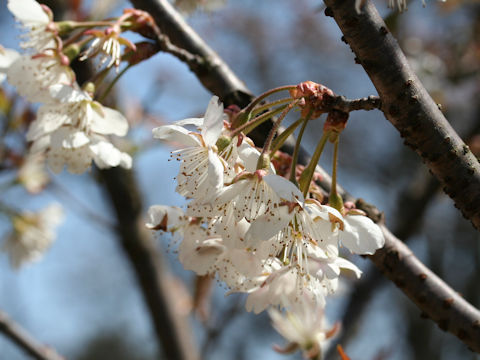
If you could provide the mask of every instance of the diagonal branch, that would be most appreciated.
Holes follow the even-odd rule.
[[[454,334],[471,349],[476,352],[480,352],[480,311],[474,307],[418,260],[409,248],[389,231],[385,226],[380,225],[385,236],[385,246],[369,258],[382,272],[386,276],[392,281],[423,311],[422,316],[430,318],[443,330]]]
[[[376,88],[382,101],[382,110],[387,118],[397,129],[405,140],[405,144],[409,146],[418,153],[429,168],[442,184],[444,190],[453,200],[464,216],[469,219],[476,228],[480,228],[480,164],[467,146],[455,132],[410,67],[396,40],[392,35],[371,1],[367,1],[360,14],[355,11],[355,0],[323,0],[327,6],[325,14],[334,18],[344,35],[345,40],[356,55],[356,61],[362,65]]]
[[[0,311],[0,331],[9,338],[16,344],[26,353],[38,360],[65,360],[62,356],[58,354],[55,350],[48,346],[39,343],[21,327],[10,319],[4,312]]]

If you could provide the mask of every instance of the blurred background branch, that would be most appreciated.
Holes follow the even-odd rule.
[[[41,344],[17,324],[7,316],[6,312],[0,311],[0,332],[10,339],[29,356],[38,360],[64,360],[64,358],[57,353],[54,349],[46,345]]]

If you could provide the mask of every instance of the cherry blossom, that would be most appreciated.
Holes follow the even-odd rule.
[[[223,104],[219,103],[218,97],[214,96],[210,101],[205,114],[204,118],[194,118],[182,120],[174,124],[162,126],[153,129],[153,134],[155,138],[183,144],[188,147],[174,152],[181,163],[180,169],[177,179],[178,184],[176,189],[179,194],[188,198],[196,198],[200,197],[206,199],[213,196],[223,187],[224,181],[224,172],[226,165],[225,161],[219,155],[216,143],[222,133],[224,116],[223,111]],[[201,129],[200,133],[192,132],[183,127],[187,125],[193,125],[197,126]]]
[[[50,10],[45,6],[40,4],[34,0],[8,0],[7,6],[10,11],[15,17],[18,22],[28,31],[24,36],[27,40],[21,43],[22,48],[35,50],[36,52],[40,52],[48,48],[54,47],[57,30],[53,21],[53,16]]]
[[[128,122],[120,112],[103,106],[97,102],[93,101],[87,93],[74,87],[62,85],[50,86],[50,94],[58,102],[44,105],[38,111],[37,118],[31,125],[27,134],[27,139],[33,142],[30,153],[46,153],[47,162],[54,172],[60,172],[66,164],[69,172],[76,173],[81,173],[87,170],[93,160],[99,168],[105,168],[119,166],[131,168],[131,156],[117,149],[104,135],[111,135],[124,136],[128,130]]]
[[[11,64],[15,62],[18,58],[20,55],[16,50],[4,48],[0,45],[0,85],[6,78],[8,69],[10,68]]]
[[[8,254],[13,267],[19,268],[26,263],[38,260],[42,257],[44,253],[51,245],[55,238],[55,228],[61,223],[63,216],[63,212],[61,207],[57,204],[53,204],[38,212],[24,212],[12,218],[13,231],[2,246],[2,250]]]
[[[303,351],[304,358],[309,359],[317,359],[321,358],[322,350],[329,338],[333,337],[338,332],[339,328],[337,325],[329,329],[325,316],[323,307],[311,301],[306,297],[302,297],[300,301],[291,304],[284,313],[275,308],[270,308],[269,313],[273,326],[289,343],[283,348],[276,346],[274,349],[282,353],[290,353],[298,349]]]
[[[56,85],[72,85],[75,79],[75,75],[72,69],[68,65],[68,59],[62,54],[54,50],[47,50],[43,53],[34,56],[30,55],[22,55],[16,61],[12,63],[7,72],[8,79],[9,83],[16,87],[18,93],[26,98],[29,102],[35,102],[50,103],[55,101],[49,91],[50,87]]]

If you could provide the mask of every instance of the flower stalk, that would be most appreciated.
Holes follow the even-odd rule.
[[[315,170],[316,165],[317,165],[326,143],[330,136],[331,131],[324,131],[320,140],[317,146],[310,162],[308,166],[304,169],[299,180],[299,187],[302,192],[304,197],[306,197],[308,193],[310,184],[312,180]]]

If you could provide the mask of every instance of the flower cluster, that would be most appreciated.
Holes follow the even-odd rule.
[[[203,118],[193,118],[158,127],[153,130],[154,137],[161,140],[183,145],[182,149],[174,151],[171,155],[180,162],[176,191],[190,201],[185,211],[180,208],[159,205],[151,206],[147,228],[169,232],[180,242],[178,250],[179,259],[186,269],[195,271],[199,275],[215,275],[228,286],[231,292],[247,292],[246,309],[257,313],[272,307],[295,309],[306,300],[316,312],[323,311],[327,296],[337,290],[341,270],[345,269],[360,277],[361,271],[352,263],[339,255],[339,247],[344,247],[357,254],[372,254],[385,243],[381,229],[360,211],[355,209],[336,208],[321,203],[321,199],[300,190],[294,181],[290,181],[279,174],[266,155],[255,148],[251,140],[242,133],[233,128],[216,96],[211,99]],[[311,334],[320,340],[326,336]]]
[[[82,173],[90,167],[92,159],[99,168],[119,166],[131,168],[131,157],[114,146],[107,137],[108,135],[125,136],[128,130],[128,123],[125,117],[116,110],[105,107],[93,99],[93,83],[83,89],[76,83],[74,71],[69,66],[71,59],[78,55],[77,46],[73,45],[65,48],[61,35],[72,26],[67,23],[54,23],[51,10],[33,0],[8,0],[8,8],[25,31],[21,45],[26,54],[21,55],[10,49],[0,49],[0,81],[6,76],[9,83],[16,87],[17,92],[31,102],[42,103],[38,110],[36,120],[31,124],[27,133],[27,140],[31,142],[30,155],[45,157],[50,168],[58,173],[66,166],[71,173]],[[107,42],[98,50],[100,36],[95,32],[96,39],[83,58],[96,55],[103,50],[101,62],[105,63],[107,55],[111,57],[107,67],[120,65],[120,48],[117,31],[108,31]],[[113,28],[118,29],[120,25],[116,24]],[[85,35],[90,35],[86,30]],[[134,49],[133,43],[130,48]]]

